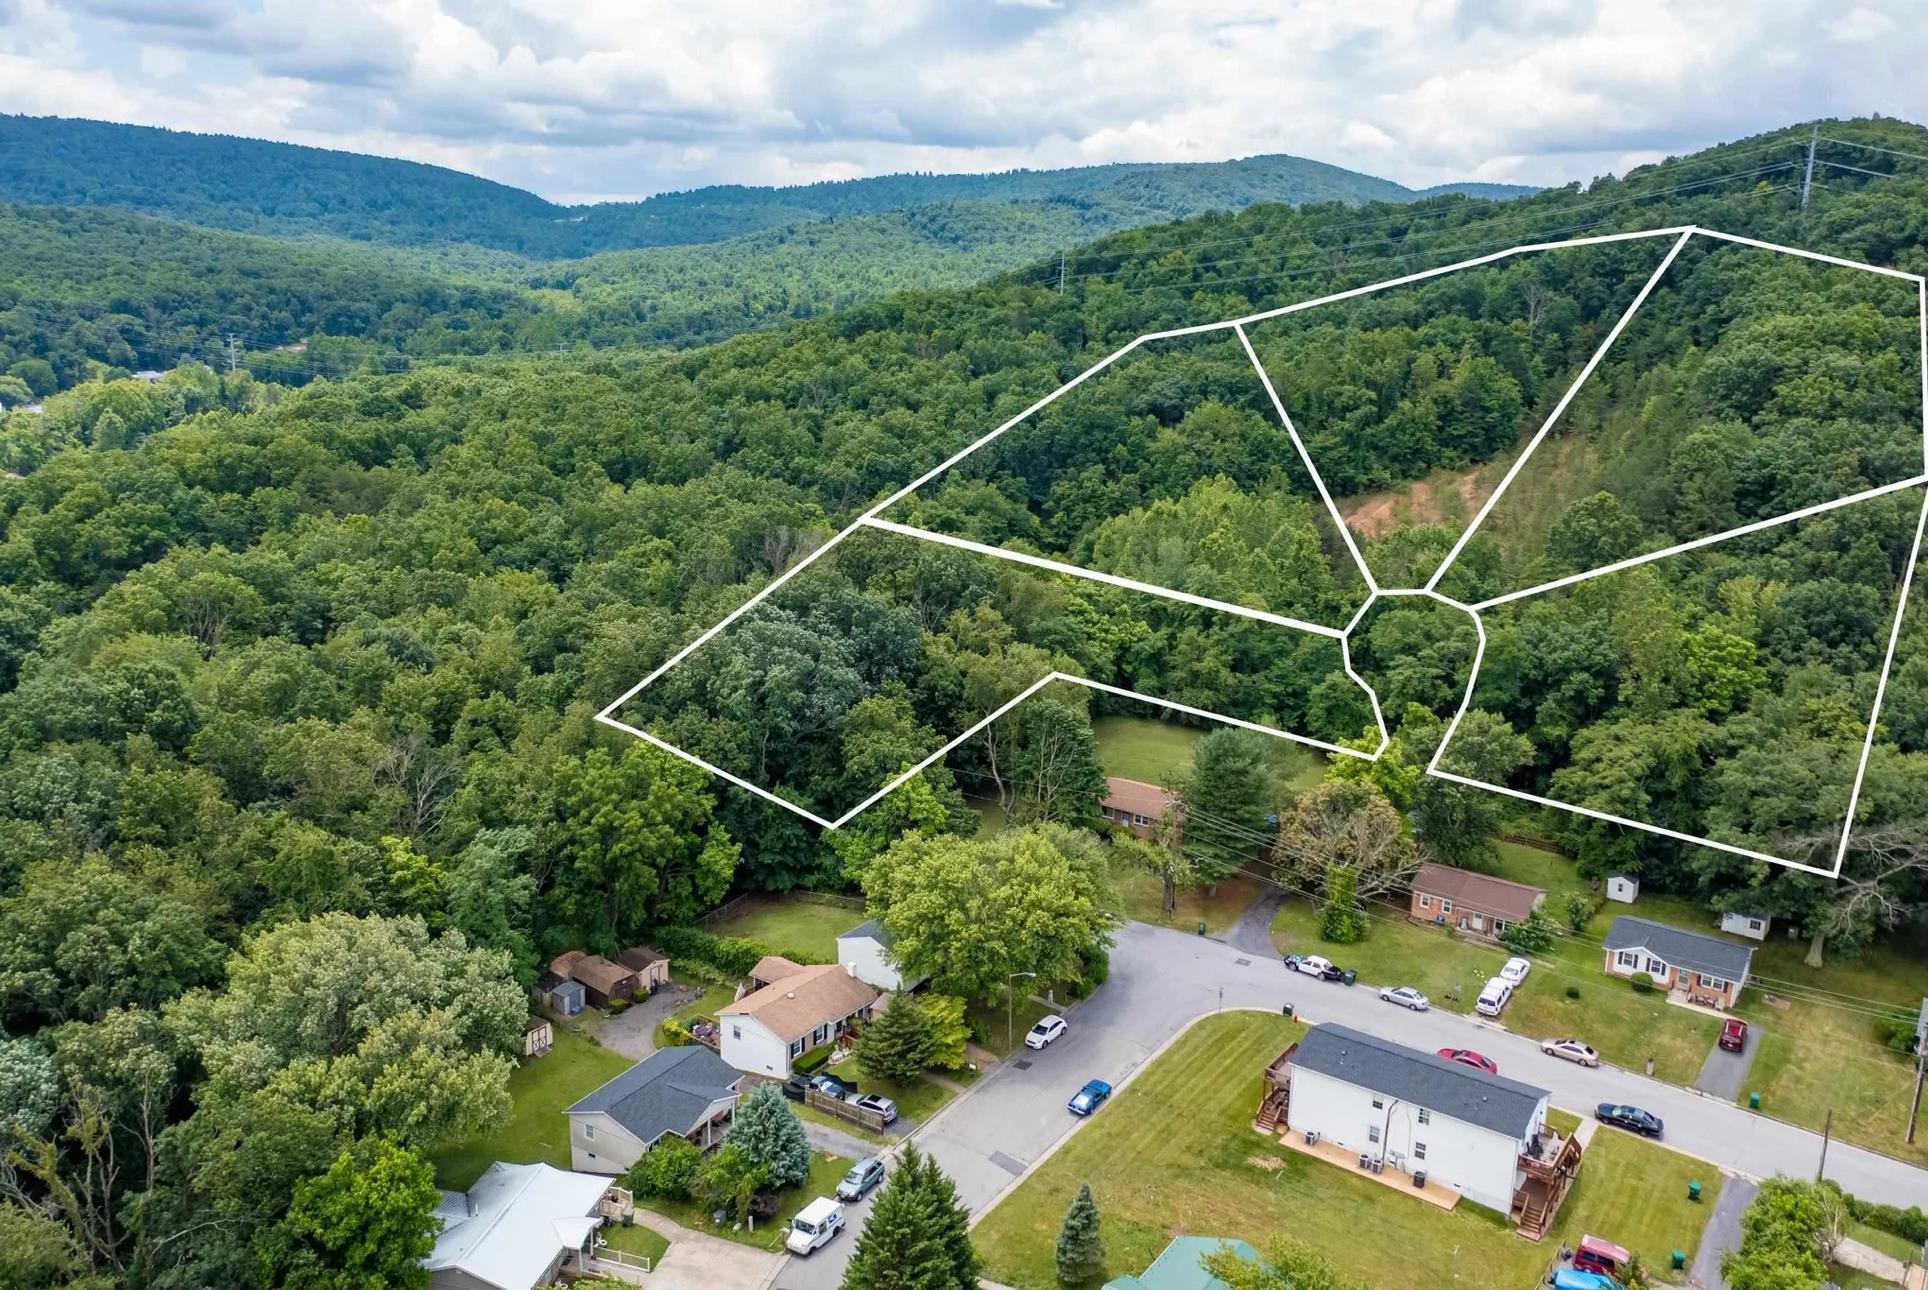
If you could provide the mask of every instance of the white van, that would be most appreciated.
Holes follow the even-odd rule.
[[[1493,977],[1486,982],[1476,1002],[1476,1011],[1484,1016],[1497,1017],[1509,1001],[1513,991],[1513,986],[1500,977]]]
[[[819,1197],[810,1202],[792,1221],[786,1240],[786,1246],[791,1253],[801,1256],[807,1255],[828,1242],[844,1227],[843,1207],[836,1201],[827,1197]]]

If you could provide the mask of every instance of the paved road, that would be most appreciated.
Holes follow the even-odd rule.
[[[1513,1036],[1478,1020],[1439,1010],[1416,1014],[1382,1003],[1373,990],[1321,982],[1286,972],[1276,957],[1260,957],[1208,938],[1131,923],[1120,932],[1107,985],[1068,1013],[1071,1029],[1049,1049],[997,1068],[930,1122],[914,1139],[956,1180],[961,1198],[975,1213],[989,1206],[1015,1178],[1081,1122],[1064,1110],[1064,1101],[1088,1077],[1119,1084],[1188,1022],[1221,1006],[1277,1008],[1289,1000],[1308,1022],[1338,1022],[1427,1050],[1447,1046],[1471,1047],[1495,1059],[1504,1074],[1550,1089],[1554,1105],[1585,1115],[1603,1100],[1641,1105],[1666,1120],[1668,1145],[1750,1176],[1811,1172],[1820,1156],[1820,1136],[1631,1072],[1610,1068],[1588,1070],[1540,1054],[1535,1038]],[[1928,1203],[1928,1172],[1837,1141],[1829,1148],[1826,1172],[1855,1194],[1903,1205]],[[778,1290],[829,1290],[839,1284],[852,1241],[841,1240],[807,1260],[789,1260],[775,1281]]]

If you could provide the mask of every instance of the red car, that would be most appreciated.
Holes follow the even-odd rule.
[[[1476,1068],[1488,1074],[1497,1074],[1497,1065],[1492,1060],[1473,1050],[1447,1047],[1437,1050],[1437,1057]]]
[[[1747,1032],[1747,1024],[1739,1019],[1730,1018],[1724,1024],[1718,1041],[1720,1048],[1739,1053],[1744,1050]]]

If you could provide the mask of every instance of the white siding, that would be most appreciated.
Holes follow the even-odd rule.
[[[788,1045],[754,1017],[738,1014],[725,1014],[718,1017],[721,1034],[720,1056],[728,1064],[737,1070],[787,1079],[791,1070]]]
[[[1758,941],[1766,938],[1771,919],[1767,916],[1736,913],[1727,913],[1722,916],[1720,926],[1722,931],[1747,937]]]
[[[1405,1102],[1373,1109],[1374,1098],[1388,1104],[1394,1100],[1318,1072],[1294,1066],[1288,1110],[1288,1129],[1299,1134],[1309,1129],[1355,1152],[1367,1152],[1407,1171],[1424,1168],[1432,1180],[1458,1190],[1469,1200],[1508,1215],[1521,1177],[1518,1160],[1524,1141],[1429,1110],[1429,1123],[1419,1123],[1419,1107]],[[1544,1120],[1547,1103],[1542,1099],[1527,1133]],[[1374,1130],[1382,1134],[1384,1142],[1372,1141]],[[1424,1144],[1424,1160],[1418,1158],[1418,1145]]]
[[[872,936],[838,937],[838,961],[856,978],[877,989],[889,991],[898,991],[915,986],[919,981],[906,982],[898,969],[890,960],[882,943]]]
[[[604,1112],[566,1115],[571,1147],[571,1168],[578,1172],[608,1175],[621,1175],[641,1157],[644,1147],[635,1136]]]

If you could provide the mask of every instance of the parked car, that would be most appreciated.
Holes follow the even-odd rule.
[[[1622,1104],[1601,1103],[1595,1108],[1596,1119],[1603,1123],[1655,1138],[1662,1137],[1664,1126],[1660,1118],[1640,1108]]]
[[[1512,996],[1514,986],[1501,978],[1495,977],[1488,980],[1483,987],[1476,1001],[1476,1011],[1482,1015],[1492,1017],[1499,1016]]]
[[[836,1200],[828,1197],[818,1197],[805,1206],[793,1219],[785,1239],[786,1246],[793,1255],[806,1256],[830,1241],[843,1229],[844,1223],[842,1207]]]
[[[1575,1062],[1585,1067],[1597,1067],[1601,1063],[1597,1052],[1589,1046],[1572,1037],[1552,1040],[1541,1041],[1540,1048],[1544,1054]]]
[[[1429,1007],[1429,1001],[1424,994],[1409,986],[1383,988],[1378,995],[1384,1001],[1391,1002],[1415,1011],[1426,1011]]]
[[[1499,977],[1516,988],[1525,980],[1531,969],[1531,962],[1523,957],[1515,956],[1508,959],[1499,971]]]
[[[885,1179],[886,1167],[882,1161],[874,1157],[867,1157],[857,1161],[846,1174],[836,1187],[836,1198],[842,1201],[855,1201],[862,1198]]]
[[[880,1113],[883,1117],[885,1125],[895,1121],[898,1114],[896,1106],[893,1100],[880,1094],[871,1093],[860,1095],[851,1100],[853,1105],[861,1109]]]
[[[837,1078],[826,1074],[820,1074],[810,1078],[806,1083],[826,1095],[839,1100],[845,1100],[854,1089]]]
[[[1631,1262],[1631,1254],[1626,1248],[1604,1238],[1589,1234],[1583,1236],[1572,1257],[1572,1266],[1578,1270],[1617,1278]]]
[[[1287,961],[1287,965],[1295,970],[1308,975],[1323,979],[1334,979],[1338,971],[1328,959],[1318,955],[1292,956]]]
[[[793,1075],[781,1086],[783,1095],[789,1099],[800,1103],[806,1101],[806,1092],[810,1085],[808,1080],[802,1076]]]
[[[1724,1023],[1718,1042],[1720,1048],[1737,1053],[1744,1052],[1747,1032],[1747,1024],[1739,1019],[1729,1018]]]
[[[1619,1283],[1604,1274],[1578,1269],[1568,1268],[1557,1271],[1550,1282],[1552,1290],[1619,1290]]]
[[[1041,1019],[1025,1034],[1024,1045],[1028,1048],[1041,1050],[1065,1032],[1068,1026],[1063,1017],[1052,1014]]]
[[[1082,1116],[1089,1116],[1108,1098],[1112,1091],[1111,1085],[1101,1080],[1091,1079],[1067,1102],[1067,1108],[1075,1114]]]
[[[1492,1060],[1473,1050],[1447,1047],[1437,1050],[1437,1056],[1443,1059],[1476,1068],[1490,1074],[1498,1074],[1497,1065]]]

